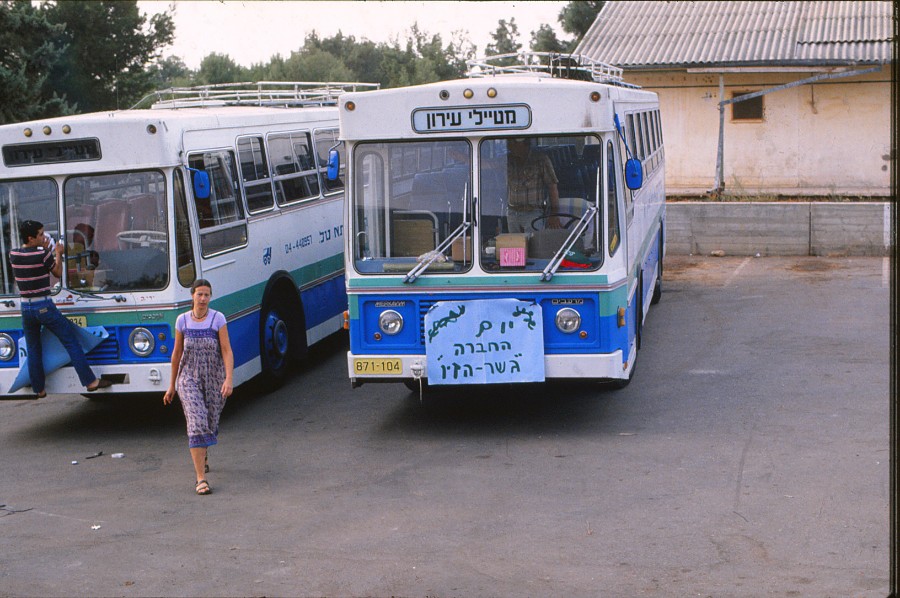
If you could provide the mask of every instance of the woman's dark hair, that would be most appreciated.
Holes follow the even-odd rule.
[[[196,279],[190,287],[191,293],[192,296],[198,287],[208,287],[211,292],[212,286],[208,280],[200,278],[202,279]]]

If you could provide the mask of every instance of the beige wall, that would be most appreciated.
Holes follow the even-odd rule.
[[[732,122],[730,106],[726,108],[724,146],[724,180],[726,193],[753,195],[830,195],[889,196],[890,110],[890,70],[886,66],[882,71],[862,76],[820,81],[763,95],[764,117],[763,122]],[[626,71],[625,80],[659,93],[666,155],[666,183],[668,195],[691,195],[704,193],[714,188],[719,119],[718,112],[719,74],[689,74],[683,71],[651,72]],[[753,92],[814,76],[813,72],[796,73],[725,73],[725,98],[730,99],[733,92]]]

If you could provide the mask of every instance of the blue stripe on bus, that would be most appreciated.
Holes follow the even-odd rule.
[[[316,286],[302,291],[301,296],[307,330],[323,323],[346,310],[347,306],[347,297],[343,277],[335,277]],[[235,368],[259,357],[259,326],[260,310],[228,322],[229,334],[234,355]]]
[[[357,318],[352,319],[349,336],[351,353],[374,355],[409,355],[425,353],[423,324],[425,312],[437,301],[453,301],[487,299],[484,294],[455,294],[438,297],[421,297],[409,298],[396,295],[372,295],[354,297],[358,303]],[[581,304],[561,304],[555,307],[551,300],[562,297],[542,294],[537,297],[542,306],[545,354],[608,354],[621,349],[626,360],[628,355],[629,339],[634,337],[634,314],[637,296],[633,296],[626,309],[625,326],[619,327],[617,313],[599,316],[599,301],[602,294],[577,295],[584,300]],[[577,334],[568,334],[558,331],[555,322],[556,311],[564,307],[576,309],[582,317],[581,331],[586,331],[587,337],[583,339]],[[378,331],[378,315],[385,309],[394,310],[402,316],[406,324],[397,335],[390,336],[382,334],[380,340],[375,340],[375,335]],[[513,294],[509,297],[530,301],[536,297]],[[378,307],[379,301],[390,307]]]
[[[234,366],[238,367],[259,356],[259,321],[260,313],[258,310],[228,322],[228,333],[234,357]]]

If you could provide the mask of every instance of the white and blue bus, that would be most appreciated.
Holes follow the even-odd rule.
[[[346,145],[347,172],[345,256],[350,343],[348,366],[351,383],[403,382],[410,386],[533,382],[558,379],[593,379],[624,387],[632,378],[647,311],[660,298],[665,248],[664,150],[657,94],[624,83],[620,69],[571,55],[527,53],[470,61],[468,78],[405,88],[343,94],[339,100],[341,139]],[[537,182],[543,187],[523,223],[519,187],[535,184],[535,168],[554,171]]]
[[[3,257],[0,278],[0,394],[25,394],[30,389],[14,385],[25,355],[18,294],[6,254],[21,244],[17,224],[26,219],[41,221],[49,234],[64,243],[66,264],[51,296],[63,314],[102,339],[86,356],[95,372],[114,383],[106,392],[114,393],[163,392],[168,386],[176,316],[190,307],[190,285],[196,277],[211,280],[214,307],[227,317],[235,358],[235,386],[262,372],[273,383],[282,380],[292,360],[303,356],[308,346],[341,329],[346,302],[343,268],[343,182],[341,176],[326,180],[323,171],[329,151],[338,143],[337,99],[342,92],[378,87],[372,84],[257,83],[174,89],[157,94],[149,109],[135,109],[38,120],[0,126],[0,247]],[[81,386],[72,367],[62,367],[47,376],[49,393],[81,392]]]

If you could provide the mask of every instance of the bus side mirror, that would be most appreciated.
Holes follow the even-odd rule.
[[[627,188],[633,191],[641,188],[643,183],[642,163],[636,158],[631,158],[626,161],[625,168],[625,181]]]
[[[329,181],[334,181],[338,178],[340,167],[340,156],[337,149],[331,149],[328,156],[326,176]]]
[[[206,171],[194,169],[190,169],[192,173],[193,190],[195,198],[200,199],[208,199],[210,196],[210,181],[208,173]]]

